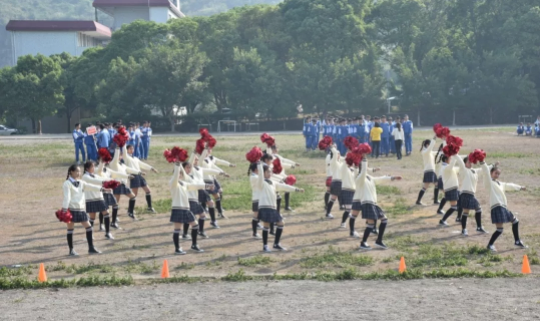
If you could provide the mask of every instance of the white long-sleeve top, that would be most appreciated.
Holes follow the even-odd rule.
[[[105,177],[94,174],[91,174],[87,172],[86,171],[82,177],[82,180],[87,183],[99,186],[102,186],[103,182],[109,180]],[[95,192],[97,191],[88,190],[84,192],[85,194],[86,201],[95,201],[104,200],[102,191]]]
[[[202,184],[203,186],[207,186],[201,178],[195,176],[196,171],[194,166],[192,166],[192,170],[191,175],[188,175],[185,171],[183,167],[184,166],[180,166],[180,169],[183,174],[184,180],[186,183],[193,184]],[[198,202],[198,191],[201,189],[188,189],[187,194],[188,192],[188,197],[189,201]],[[198,169],[202,172],[200,168]],[[204,189],[205,187],[201,188]]]
[[[114,179],[119,181],[126,180],[130,177],[128,176],[130,175],[117,172],[109,168],[104,166],[105,165],[102,161],[102,163],[100,163],[96,171],[96,174],[107,179],[107,180]]]
[[[68,210],[67,209],[79,211],[86,211],[86,203],[85,192],[90,191],[101,192],[102,187],[94,184],[90,184],[84,181],[77,181],[70,178],[63,183],[63,204],[62,206],[63,210]],[[72,183],[77,182],[79,183],[78,188]]]
[[[258,167],[258,171],[261,175],[257,175],[256,187],[259,191],[259,208],[269,208],[276,209],[276,190],[280,190],[288,192],[292,192],[296,191],[296,188],[292,186],[280,183],[274,182],[271,180],[265,180],[264,176],[264,172],[263,165],[259,163]]]
[[[394,138],[396,140],[404,140],[404,133],[403,129],[399,130],[396,128],[394,128],[391,134]]]
[[[386,176],[374,177],[367,174],[368,170],[368,163],[366,158],[363,158],[362,163],[362,167],[360,173],[357,177],[355,181],[356,185],[356,189],[355,193],[353,197],[353,202],[361,202],[362,204],[366,203],[370,204],[377,205],[377,195],[375,182],[381,180],[391,180],[392,176]]]
[[[258,181],[258,175],[254,173],[251,173],[250,176],[250,183],[252,191],[252,202],[257,202],[259,201],[260,193],[261,192],[259,188]]]
[[[424,168],[424,173],[429,172],[435,172],[435,157],[437,152],[435,151],[434,150],[436,146],[436,140],[432,139],[429,146],[423,149],[421,152],[423,160]]]
[[[327,178],[332,176],[331,165],[331,157],[330,153],[328,153],[325,160],[326,168],[326,176]]]
[[[210,156],[206,157],[207,153],[207,152],[206,148],[201,155],[201,159],[203,159],[201,168],[205,168],[217,170],[221,172],[224,172],[221,168],[216,165],[217,164],[229,166],[232,164],[228,162],[217,158],[213,156]],[[215,179],[214,175],[209,172],[205,173],[204,174],[204,180],[207,181],[212,181]]]
[[[490,207],[491,209],[500,206],[507,208],[507,199],[504,191],[513,191],[511,190],[519,191],[522,187],[519,185],[511,183],[506,183],[491,179],[490,170],[489,165],[482,163],[481,167],[483,172],[482,175],[485,187],[489,191]]]
[[[124,156],[124,161],[126,165],[127,166],[139,172],[141,172],[141,170],[151,170],[154,168],[151,166],[141,161],[138,158],[128,154],[124,147],[123,146]]]
[[[352,168],[348,167],[345,163],[341,166],[342,188],[344,190],[351,191],[355,191],[356,189],[355,177],[358,175],[358,169],[356,168]]]
[[[169,182],[169,186],[171,191],[172,205],[172,209],[190,210],[189,199],[188,191],[195,191],[205,188],[205,184],[190,183],[183,181],[179,181],[179,174],[181,169],[181,165],[175,165],[173,175]]]
[[[343,161],[339,159],[339,154],[336,148],[332,147],[331,149],[333,156],[331,160],[330,165],[332,176],[332,181],[341,181],[342,179],[341,175],[342,175],[341,167],[344,166]]]
[[[119,148],[116,148],[113,159],[112,160],[109,165],[109,168],[118,173],[123,174],[132,174],[136,175],[140,174],[140,171],[138,171],[126,165],[119,162],[120,150]],[[123,184],[127,184],[128,180],[124,178],[120,179]]]
[[[456,162],[460,169],[459,174],[459,179],[461,183],[461,193],[465,193],[475,195],[477,187],[478,180],[482,172],[477,169],[470,168],[470,169],[466,167],[464,162],[461,157],[457,157]]]
[[[459,186],[458,176],[459,168],[455,166],[457,159],[461,157],[457,155],[454,156],[450,158],[450,163],[445,166],[441,167],[442,171],[442,177],[444,189],[446,191],[450,191],[458,188]]]

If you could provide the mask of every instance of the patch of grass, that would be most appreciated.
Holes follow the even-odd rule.
[[[231,272],[227,274],[227,276],[221,278],[221,280],[225,281],[234,282],[241,282],[253,280],[256,279],[252,276],[246,275],[243,269],[241,269],[235,273]]]
[[[174,268],[176,270],[190,270],[194,268],[195,266],[195,264],[190,264],[183,262],[182,263]]]
[[[408,259],[408,265],[412,267],[440,267],[463,266],[467,265],[468,261],[465,251],[450,244],[445,244],[442,248],[431,244],[421,244],[418,249],[417,253]]]
[[[369,256],[354,254],[350,252],[342,252],[330,246],[327,252],[320,254],[318,254],[302,259],[299,265],[304,268],[315,268],[332,267],[336,267],[365,266],[373,264],[373,258]]]
[[[0,278],[0,290],[21,289],[57,288],[65,288],[78,286],[82,287],[93,286],[121,286],[134,284],[134,280],[131,276],[123,277],[118,277],[114,275],[108,277],[92,276],[79,278],[79,279],[68,280],[64,279],[44,282],[40,283],[36,280],[29,280],[23,277],[9,278]]]
[[[391,217],[393,217],[401,215],[410,214],[411,212],[408,205],[407,206],[406,201],[405,199],[400,197],[394,202],[393,206],[385,208],[385,212]]]
[[[400,195],[401,193],[400,189],[399,188],[395,186],[385,185],[377,185],[377,194],[382,195]]]
[[[390,236],[388,237],[391,247],[401,251],[408,251],[412,250],[412,248],[417,246],[423,243],[423,240],[422,240],[410,235],[406,235],[408,236],[398,237],[394,239],[391,239]]]
[[[156,280],[151,280],[155,283],[192,283],[199,282],[203,279],[196,277],[190,277],[185,275],[183,276],[174,276],[169,278]]]
[[[527,254],[529,261],[530,264],[533,265],[540,265],[540,258],[539,258],[536,250],[530,249]]]
[[[271,258],[267,256],[258,255],[253,257],[243,259],[243,258],[238,257],[238,265],[245,266],[268,265],[272,262],[273,262]]]
[[[206,266],[219,266],[229,258],[230,257],[224,254],[223,255],[213,260],[206,263]]]
[[[146,264],[141,262],[139,265],[139,271],[144,274],[151,274],[157,271],[159,271],[160,267],[158,263],[155,261],[153,261],[152,264]]]
[[[520,169],[519,172],[520,174],[527,175],[540,175],[540,168],[529,168],[527,169]]]
[[[20,266],[22,267],[15,268],[1,267],[0,270],[0,278],[13,277],[18,277],[26,275],[29,275],[33,273],[31,267],[27,266]]]
[[[489,156],[491,160],[492,158],[493,160],[497,159],[516,158],[525,158],[534,157],[534,155],[529,153],[506,152],[491,152]]]

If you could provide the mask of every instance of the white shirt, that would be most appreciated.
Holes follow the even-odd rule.
[[[377,205],[377,194],[376,190],[375,181],[382,180],[391,180],[391,176],[374,177],[367,174],[368,170],[368,163],[366,158],[363,158],[362,163],[362,168],[360,172],[356,179],[356,189],[355,193],[353,197],[353,202],[361,202],[362,204],[366,203],[370,204]]]
[[[396,128],[394,128],[392,132],[392,136],[394,137],[394,140],[404,140],[404,134],[403,129],[399,130]]]
[[[76,181],[70,177],[70,178],[63,183],[63,195],[64,195],[62,208],[65,210],[69,209],[79,211],[86,211],[86,204],[85,191],[97,191],[101,192],[101,186],[90,184],[83,181]],[[79,182],[77,187],[72,183]]]
[[[505,191],[517,190],[515,191],[521,190],[521,186],[516,184],[500,182],[492,179],[490,173],[490,169],[486,163],[482,163],[482,167],[484,184],[486,188],[489,192],[490,205],[491,209],[500,206],[506,208],[507,206],[507,199],[505,195]]]
[[[435,158],[437,152],[435,151],[434,150],[436,146],[436,140],[432,139],[429,146],[425,148],[421,151],[424,165],[424,172],[434,172],[435,170],[435,162],[434,158]]]
[[[205,188],[205,184],[187,183],[189,182],[179,181],[179,174],[181,165],[175,165],[173,175],[169,182],[169,186],[171,190],[172,205],[172,209],[190,210],[189,199],[188,191],[197,191]]]

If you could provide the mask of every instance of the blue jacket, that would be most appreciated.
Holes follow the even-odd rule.
[[[86,145],[93,146],[95,145],[94,136],[95,135],[90,135],[84,134],[84,141]]]
[[[75,143],[83,143],[83,141],[85,134],[80,130],[74,130],[72,133],[73,139]]]
[[[390,130],[391,125],[387,122],[383,123],[380,123],[380,125],[383,131],[381,135],[381,138],[389,138],[391,133]]]
[[[141,129],[142,135],[142,139],[143,141],[147,141],[149,137],[149,132],[152,131],[148,129],[150,128],[144,127],[142,128]]]
[[[98,144],[100,148],[106,147],[107,148],[109,147],[111,139],[111,137],[107,129],[104,129],[98,134],[97,138],[98,140]]]
[[[361,124],[362,125],[358,125],[358,138],[359,140],[363,140],[366,135],[365,130],[365,125]]]
[[[413,130],[413,122],[409,120],[402,123],[402,127],[404,132],[404,134],[412,134]]]
[[[318,121],[314,126],[312,123],[312,127],[313,129],[312,134],[313,136],[317,136],[317,138],[320,134],[320,124]]]

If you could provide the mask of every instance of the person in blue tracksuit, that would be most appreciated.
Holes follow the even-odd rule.
[[[147,160],[148,156],[149,143],[149,139],[148,132],[149,132],[148,127],[148,121],[146,121],[142,124],[144,125],[141,127],[142,138],[141,136],[142,149],[143,153],[141,159],[143,160]]]
[[[139,127],[139,123],[135,123],[134,128],[135,141],[134,150],[134,157],[138,157],[137,158],[141,157],[142,153],[141,146],[141,141],[142,135],[141,131]]]
[[[521,122],[517,127],[517,132],[518,136],[523,135],[525,130],[523,123]]]
[[[129,123],[129,125],[127,131],[129,135],[129,139],[128,140],[127,145],[135,146],[135,133],[133,127],[134,127],[133,123]]]
[[[370,139],[371,130],[373,127],[373,123],[371,120],[371,116],[369,115],[368,114],[365,118],[365,129],[366,141],[370,146],[372,145]]]
[[[307,117],[304,123],[303,128],[303,135],[305,139],[305,143],[306,151],[308,151],[310,150],[311,142],[311,132],[312,126],[311,121],[311,117]]]
[[[359,142],[361,143],[365,143],[367,140],[366,141],[365,123],[363,116],[362,116],[359,121],[358,130]]]
[[[395,146],[395,140],[393,135],[392,134],[394,128],[396,123],[394,122],[392,117],[388,117],[388,121],[390,128],[390,149],[389,147],[391,155],[396,153]]]
[[[381,155],[386,155],[386,157],[388,157],[390,150],[390,136],[391,132],[390,129],[390,125],[387,121],[386,116],[383,115],[381,118],[381,121],[380,125],[383,131],[381,135],[381,146],[380,151]]]
[[[409,119],[408,115],[404,115],[403,120],[402,126],[404,133],[405,138],[405,142],[406,156],[409,156],[412,152],[412,142],[413,126],[413,122],[409,120]]]
[[[528,136],[532,136],[533,134],[533,128],[530,123],[528,123],[525,129],[525,135]]]
[[[340,145],[341,146],[340,153],[341,155],[345,156],[347,152],[347,149],[345,145],[344,144],[344,140],[348,135],[349,137],[347,122],[344,118],[341,122],[341,124],[340,129],[341,129],[339,137]]]
[[[98,157],[97,152],[96,146],[95,137],[94,135],[89,135],[85,133],[84,136],[84,142],[86,147],[88,160],[92,160],[92,161],[96,162]],[[89,127],[91,126],[90,124]]]
[[[311,144],[311,150],[316,150],[317,148],[320,136],[320,123],[317,118],[313,118],[312,121],[313,128]]]
[[[72,133],[73,141],[74,139],[75,150],[75,154],[76,162],[79,163],[79,151],[81,155],[82,153],[82,159],[84,163],[86,159],[86,158],[84,146],[83,142],[84,138],[84,133],[80,130],[81,127],[79,123],[76,123],[74,129]]]
[[[100,124],[100,128],[101,130],[98,135],[97,138],[99,148],[108,148],[110,144],[110,135],[104,124]]]

